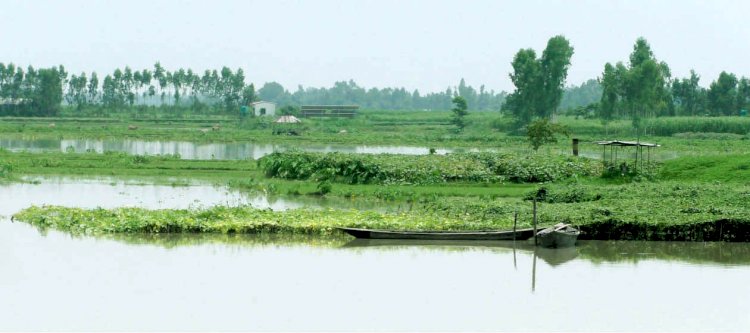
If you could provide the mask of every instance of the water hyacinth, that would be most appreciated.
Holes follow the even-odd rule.
[[[421,212],[382,213],[371,211],[343,210],[318,210],[300,209],[284,211],[257,209],[248,206],[234,207],[218,206],[205,209],[171,209],[151,210],[139,208],[93,209],[71,208],[56,206],[33,206],[14,215],[14,219],[32,224],[41,228],[50,228],[78,234],[101,233],[277,233],[320,234],[324,235],[333,233],[336,227],[358,227],[362,228],[428,230],[484,230],[505,227],[497,222],[491,221],[478,222],[466,217],[447,217]]]

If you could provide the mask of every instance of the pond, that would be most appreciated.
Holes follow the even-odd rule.
[[[30,330],[245,331],[353,331],[540,331],[687,331],[750,330],[750,283],[750,247],[746,244],[630,242],[584,242],[569,251],[535,252],[526,246],[505,242],[472,244],[408,243],[363,243],[343,238],[315,239],[251,236],[148,236],[76,237],[56,231],[41,231],[25,224],[0,221],[0,301],[0,330]]]
[[[223,160],[257,159],[274,152],[288,150],[292,147],[312,152],[337,152],[379,154],[384,153],[414,155],[424,155],[430,153],[430,149],[426,147],[402,146],[333,145],[316,145],[308,144],[301,146],[280,145],[267,143],[239,142],[227,143],[198,143],[182,141],[107,140],[71,139],[56,140],[52,139],[12,139],[0,138],[0,147],[13,151],[48,152],[56,151],[65,152],[91,152],[102,153],[107,151],[122,152],[134,155],[173,155],[177,154],[183,159],[193,159],[208,160],[212,159]],[[463,151],[479,151],[475,149],[455,149],[437,148],[435,154],[442,154]]]

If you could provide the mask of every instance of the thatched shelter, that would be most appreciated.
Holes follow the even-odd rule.
[[[284,124],[301,123],[301,120],[296,117],[292,115],[286,115],[278,118],[275,122],[275,123],[280,124]]]
[[[273,124],[273,134],[301,135],[301,120],[296,117],[292,115],[286,115],[278,118]]]

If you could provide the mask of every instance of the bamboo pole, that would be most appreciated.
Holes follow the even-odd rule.
[[[516,239],[517,221],[518,213],[518,209],[517,206],[514,213],[513,230],[513,241],[517,240]]]
[[[535,247],[538,243],[537,238],[537,201],[536,194],[533,200],[533,223],[534,237],[534,241]]]

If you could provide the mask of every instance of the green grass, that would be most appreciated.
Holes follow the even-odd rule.
[[[685,157],[667,161],[663,163],[660,173],[660,178],[671,180],[679,180],[685,182],[729,182],[750,184],[750,155],[726,155],[724,156],[705,156]]]

